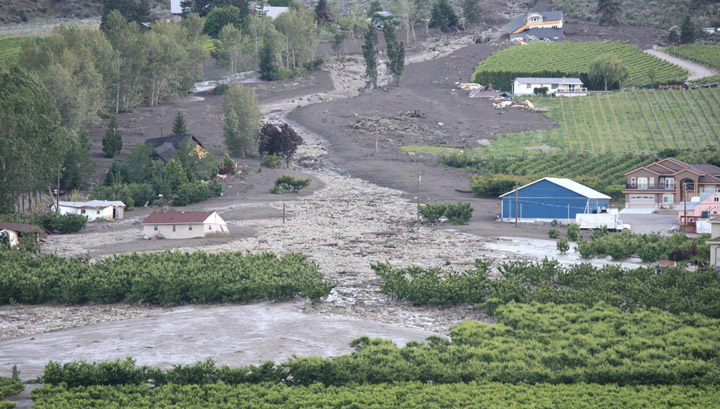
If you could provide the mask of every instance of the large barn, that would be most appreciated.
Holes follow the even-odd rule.
[[[600,209],[608,209],[610,197],[569,179],[546,177],[521,187],[506,193],[500,196],[502,200],[502,208],[501,213],[503,221],[515,221],[517,208],[518,222],[550,222],[554,220],[563,223],[573,223],[577,213],[598,213]]]

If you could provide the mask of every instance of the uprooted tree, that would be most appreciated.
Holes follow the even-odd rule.
[[[285,123],[278,125],[270,123],[264,123],[260,131],[259,151],[261,155],[275,155],[284,159],[287,167],[289,164],[289,160],[294,155],[297,150],[298,146],[302,144],[303,140],[292,127]]]

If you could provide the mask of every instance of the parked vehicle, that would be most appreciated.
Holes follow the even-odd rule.
[[[576,223],[579,225],[580,229],[598,229],[606,226],[608,230],[616,231],[631,230],[631,226],[622,222],[619,217],[618,210],[616,209],[609,209],[609,211],[593,214],[584,214],[578,213],[576,216]]]

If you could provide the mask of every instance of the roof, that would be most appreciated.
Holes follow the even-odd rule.
[[[518,190],[524,189],[524,188],[539,182],[546,180],[557,185],[591,199],[610,199],[610,197],[586,186],[569,179],[563,178],[546,177],[535,181],[518,188]],[[500,196],[501,198],[507,195],[514,193],[514,189]]]
[[[258,11],[265,14],[265,16],[275,19],[275,18],[289,10],[289,7],[285,7],[271,6],[265,5],[264,8],[256,10]]]
[[[198,139],[192,134],[185,134],[181,135],[176,135],[147,139],[145,142],[154,148],[159,158],[166,162],[170,161],[174,157],[175,153],[179,146],[179,144],[187,138],[190,138],[200,146],[204,148]]]
[[[700,175],[700,183],[720,183],[720,167],[709,164],[690,164],[674,158],[666,158],[625,173],[627,175],[641,169],[649,170],[660,175],[673,175],[683,171],[689,171]],[[657,167],[661,167],[669,171],[664,172]]]
[[[523,38],[532,37],[538,39],[547,39],[564,38],[564,30],[561,28],[552,28],[536,27],[519,33],[510,35],[510,39],[513,40],[519,38]]]
[[[583,82],[578,78],[553,78],[531,77],[518,77],[514,80],[522,84],[568,84],[583,85]]]
[[[693,196],[687,203],[687,208],[685,208],[685,202],[683,201],[680,202],[677,207],[681,211],[686,210],[692,210],[705,202],[710,198],[718,194],[718,192],[704,192],[697,196]]]
[[[215,211],[197,212],[185,212],[169,211],[163,212],[157,211],[150,214],[141,224],[200,224],[207,220],[209,216],[213,214]]]
[[[59,204],[61,206],[79,208],[103,208],[111,206],[123,207],[127,206],[121,201],[116,201],[94,200],[83,202],[60,201]]]
[[[525,25],[527,16],[530,14],[538,14],[542,16],[544,21],[555,21],[563,19],[563,15],[562,11],[547,11],[545,12],[536,12],[526,13],[517,17],[505,25],[503,29],[506,33],[512,33],[520,28]]]
[[[20,223],[4,222],[0,222],[0,230],[10,230],[20,232],[25,232],[30,231],[41,230],[50,235],[50,232],[41,226],[25,224]]]

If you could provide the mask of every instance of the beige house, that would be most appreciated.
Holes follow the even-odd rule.
[[[7,237],[8,243],[11,247],[17,246],[20,242],[20,237],[26,235],[32,234],[35,235],[35,240],[40,240],[40,237],[51,233],[40,226],[17,223],[5,222],[0,222],[0,237]]]
[[[216,234],[229,234],[226,222],[214,211],[197,212],[157,211],[150,214],[142,223],[144,236],[148,238],[183,239],[205,237]]]

